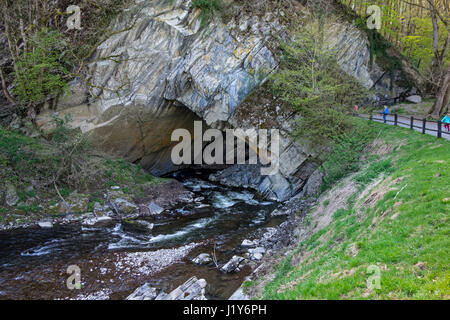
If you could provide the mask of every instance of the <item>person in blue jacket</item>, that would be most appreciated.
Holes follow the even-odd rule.
[[[389,114],[389,110],[387,106],[386,104],[384,107],[383,114],[383,118],[385,123],[387,119],[386,120],[386,116]]]
[[[446,131],[450,131],[450,113],[448,113],[441,121],[443,124],[444,122],[444,128],[448,130]]]

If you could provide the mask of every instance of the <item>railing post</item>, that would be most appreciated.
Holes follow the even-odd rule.
[[[394,125],[397,126],[398,122],[398,114],[394,114]]]
[[[410,123],[410,129],[413,129],[414,122],[414,118],[415,117],[411,116]]]
[[[438,132],[437,133],[437,137],[440,138],[442,137],[442,125],[441,121],[438,120],[437,123]]]
[[[422,134],[425,134],[426,128],[426,118],[423,119],[422,128]]]

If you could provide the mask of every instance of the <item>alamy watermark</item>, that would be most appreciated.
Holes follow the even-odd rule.
[[[66,24],[68,30],[72,30],[76,29],[77,30],[81,30],[81,10],[79,6],[75,5],[70,5],[66,10],[67,14],[71,14],[68,18]]]
[[[69,290],[73,290],[75,289],[80,290],[81,288],[81,270],[79,266],[75,265],[70,265],[67,269],[67,274],[69,274],[70,275],[66,281],[66,285]]]
[[[367,286],[369,290],[380,289],[381,289],[381,283],[380,285],[381,277],[381,272],[379,267],[375,265],[369,265],[366,270],[367,274],[371,274],[370,275],[367,280]]]
[[[261,175],[273,175],[277,173],[279,166],[279,158],[280,136],[278,128],[269,130],[265,129],[225,129],[225,142],[222,131],[217,129],[208,129],[203,133],[202,121],[194,121],[194,136],[192,140],[191,133],[186,129],[178,129],[174,130],[171,136],[171,141],[179,143],[173,147],[171,155],[172,162],[176,165],[187,164],[205,164],[209,165],[218,164],[258,164],[258,159],[261,166]],[[269,132],[270,134],[270,149],[269,146]],[[245,146],[248,145],[248,154]],[[204,148],[204,142],[208,144]],[[237,152],[235,156],[235,149]]]
[[[367,20],[367,25],[368,29],[375,29],[380,30],[381,28],[381,10],[379,6],[377,5],[371,5],[367,7],[366,13],[370,15],[370,16]]]

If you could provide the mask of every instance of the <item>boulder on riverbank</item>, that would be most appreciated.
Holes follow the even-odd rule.
[[[205,289],[207,285],[206,280],[198,278],[194,276],[168,294],[163,291],[157,292],[159,291],[157,288],[151,287],[149,283],[147,283],[142,286],[138,288],[130,295],[125,300],[207,300],[205,296]]]
[[[238,256],[233,256],[220,270],[225,273],[238,272],[240,271],[242,267],[246,264],[247,260],[245,258]]]
[[[191,261],[195,264],[200,265],[206,265],[212,262],[213,261],[210,254],[206,253],[201,253],[203,254],[200,254],[195,258]]]
[[[158,295],[158,289],[153,287],[151,287],[149,283],[147,283],[142,286],[138,288],[130,295],[125,299],[128,300],[154,300]]]
[[[114,224],[114,220],[111,217],[105,216],[101,217],[98,217],[90,218],[83,220],[82,224],[83,226],[92,227],[106,227],[110,226]]]
[[[145,233],[149,233],[153,230],[154,224],[144,220],[123,219],[122,221],[122,225],[124,229],[124,230],[134,232]]]

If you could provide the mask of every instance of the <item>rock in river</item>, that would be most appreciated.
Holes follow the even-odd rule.
[[[238,272],[240,271],[240,268],[242,268],[247,260],[245,258],[238,256],[233,256],[232,259],[227,262],[220,270],[225,273]]]
[[[126,219],[122,220],[122,223],[124,230],[135,232],[148,233],[152,231],[153,230],[154,224],[146,221],[144,220],[139,220]]]
[[[84,226],[93,227],[106,227],[112,225],[114,222],[112,218],[107,216],[102,216],[104,217],[97,217],[85,219],[82,223]]]
[[[207,253],[202,253],[192,260],[193,263],[200,265],[205,265],[211,263],[212,261],[211,255]]]
[[[52,228],[53,226],[52,222],[50,221],[41,221],[37,223],[40,228],[47,229]]]

